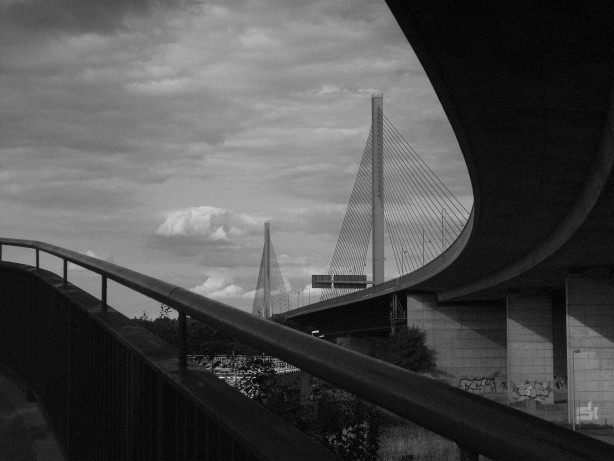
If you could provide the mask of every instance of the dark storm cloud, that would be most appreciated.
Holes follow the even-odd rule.
[[[88,213],[92,210],[101,211],[115,211],[129,208],[135,205],[134,197],[124,187],[107,183],[80,182],[32,183],[23,183],[15,188],[5,184],[0,188],[3,200],[31,207],[43,209],[61,209]]]
[[[7,20],[27,29],[42,31],[57,31],[71,34],[94,33],[108,35],[124,28],[124,20],[127,15],[146,16],[152,7],[158,5],[171,6],[176,5],[180,2],[153,0],[27,0],[25,1],[16,1],[0,7],[0,14]]]
[[[123,91],[120,83],[115,82],[93,81],[87,84],[59,78],[57,83],[37,92],[19,99],[9,98],[0,111],[3,121],[0,127],[0,135],[4,147],[20,146],[27,142],[30,146],[53,146],[76,150],[106,154],[147,152],[151,156],[152,150],[166,142],[203,142],[209,145],[217,145],[224,141],[226,133],[233,131],[232,125],[224,122],[229,118],[246,116],[247,111],[214,95],[201,94],[197,102],[181,94],[152,96],[138,91]],[[196,126],[200,122],[192,118],[179,116],[179,109],[198,111],[198,105],[214,108],[224,107],[224,115],[204,126]]]

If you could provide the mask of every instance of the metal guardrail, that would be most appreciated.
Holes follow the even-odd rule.
[[[50,271],[19,263],[3,262],[0,266],[0,365],[22,379],[22,388],[40,402],[67,461],[150,461],[203,459],[214,461],[339,461],[338,457],[313,439],[209,372],[197,371],[195,367],[179,368],[177,350],[111,307],[104,311],[99,300]]]
[[[72,262],[102,276],[102,306],[106,304],[106,279],[110,279],[173,308],[179,312],[184,347],[179,352],[179,364],[185,367],[185,315],[201,321],[269,354],[279,358],[408,420],[456,442],[461,449],[461,459],[478,459],[478,453],[494,460],[614,460],[614,446],[605,443],[450,386],[302,333],[201,296],[187,290],[122,267],[55,246],[35,241],[0,238],[0,259],[2,245],[36,249],[36,264],[40,250],[64,260],[64,281],[67,276],[67,262]]]

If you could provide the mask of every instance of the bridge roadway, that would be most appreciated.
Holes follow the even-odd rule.
[[[614,2],[460,2],[387,0],[388,5],[428,75],[455,132],[469,172],[475,201],[469,223],[457,241],[440,257],[415,272],[356,293],[293,310],[287,316],[331,335],[389,328],[390,292],[430,292],[441,302],[505,299],[511,293],[563,291],[568,274],[584,270],[610,271],[614,263],[614,176],[612,172],[614,153],[614,117],[612,99],[614,76]]]

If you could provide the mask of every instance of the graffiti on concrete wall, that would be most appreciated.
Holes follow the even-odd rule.
[[[472,379],[466,378],[460,379],[458,387],[467,391],[478,394],[489,393],[496,393],[496,386],[495,382],[494,377],[489,378],[476,378]]]
[[[576,408],[576,417],[578,422],[583,421],[587,422],[594,421],[599,419],[598,415],[598,411],[599,407],[595,406],[593,409],[592,405],[592,401],[590,401],[586,407],[580,406]]]
[[[563,394],[563,393],[567,394],[567,377],[565,376],[554,376],[554,392]]]
[[[479,377],[481,378],[473,377],[474,378],[467,377],[461,378],[457,387],[463,390],[476,394],[481,394],[496,393],[498,388],[503,391],[506,387],[506,382],[499,380],[499,372],[495,372],[491,377]]]
[[[532,382],[527,381],[523,384],[518,384],[511,382],[512,392],[516,393],[518,397],[515,399],[518,401],[522,401],[528,399],[540,401],[541,403],[545,403],[545,399],[551,395],[552,391],[552,387],[551,382],[540,382],[536,381]]]

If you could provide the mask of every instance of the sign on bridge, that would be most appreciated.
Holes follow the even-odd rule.
[[[362,289],[366,288],[367,284],[373,282],[368,282],[366,275],[348,275],[336,274],[332,275],[328,274],[329,275],[312,275],[312,288],[326,288],[349,289]]]

